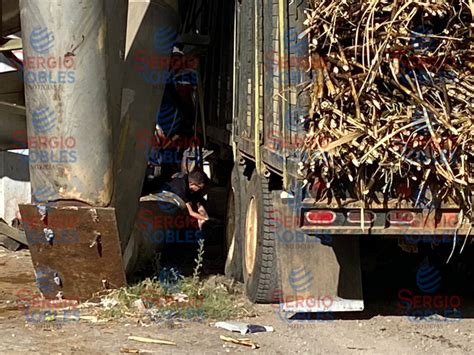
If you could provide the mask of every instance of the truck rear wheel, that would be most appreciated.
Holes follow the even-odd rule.
[[[274,203],[272,195],[268,187],[268,181],[254,172],[249,183],[245,200],[247,208],[246,209],[244,226],[243,265],[243,274],[247,297],[253,302],[266,303],[274,302],[274,293],[278,286],[278,280],[276,246],[274,212]]]
[[[231,177],[231,183],[229,189],[227,204],[226,221],[226,230],[225,239],[226,253],[225,274],[226,276],[239,281],[243,281],[242,272],[242,238],[240,237],[243,233],[243,222],[241,217],[242,215],[242,196],[245,196],[244,186],[239,177],[238,167],[234,166]]]

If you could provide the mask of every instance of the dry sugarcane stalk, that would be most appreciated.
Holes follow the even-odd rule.
[[[257,343],[253,341],[249,338],[235,338],[222,335],[220,335],[220,339],[226,342],[230,342],[236,344],[245,346],[249,347],[253,349],[257,349],[260,347]]]
[[[305,23],[308,28],[302,33],[309,37],[311,68],[314,80],[310,92],[312,107],[308,119],[306,139],[302,150],[306,159],[301,163],[299,172],[308,176],[308,180],[328,188],[334,194],[339,194],[336,188],[352,186],[353,193],[369,203],[382,193],[387,199],[399,198],[401,187],[413,190],[413,184],[420,190],[408,192],[407,197],[416,207],[430,195],[428,205],[455,198],[469,217],[470,196],[464,192],[467,187],[472,188],[474,159],[474,132],[473,128],[474,98],[474,80],[472,60],[474,56],[473,2],[458,0],[445,1],[373,0],[311,0]],[[353,184],[343,184],[347,180]]]
[[[134,336],[130,336],[129,335],[128,340],[131,340],[143,343],[147,343],[165,345],[170,345],[174,346],[178,345],[174,342],[166,340],[157,339],[149,338]]]

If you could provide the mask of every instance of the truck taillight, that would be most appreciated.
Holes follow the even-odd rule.
[[[392,224],[406,225],[410,225],[414,223],[415,221],[416,214],[414,212],[408,211],[390,211],[388,214],[388,221]]]
[[[333,224],[336,218],[336,213],[329,211],[324,210],[320,210],[318,211],[309,211],[304,214],[306,222],[310,224],[327,225]]]
[[[349,211],[347,215],[347,220],[351,223],[361,223],[361,215],[360,211]],[[365,211],[363,217],[364,215],[364,223],[371,223],[375,221],[376,217],[375,213],[374,213],[370,211]]]

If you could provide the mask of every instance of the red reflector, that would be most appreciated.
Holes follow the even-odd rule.
[[[409,225],[413,223],[415,220],[416,215],[414,212],[406,211],[392,211],[388,213],[388,220],[393,224],[405,224]]]
[[[459,222],[459,213],[443,213],[443,227],[448,228],[455,228],[458,226]]]
[[[336,217],[336,213],[335,213],[331,211],[310,211],[305,213],[305,219],[308,223],[313,224],[323,224],[327,225],[331,224],[335,221]]]
[[[351,223],[360,223],[361,221],[361,215],[360,211],[349,211],[348,214],[347,220]],[[364,211],[364,223],[369,223],[373,222],[376,218],[375,214],[374,213],[370,211],[366,211],[365,213]]]

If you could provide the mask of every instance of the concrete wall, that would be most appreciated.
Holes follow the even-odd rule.
[[[18,204],[27,203],[31,203],[31,186],[29,178],[28,155],[25,155],[12,152],[0,152],[0,218],[4,219],[9,225],[19,211]]]

